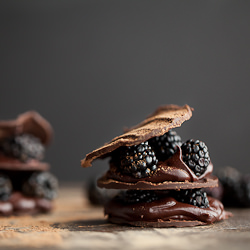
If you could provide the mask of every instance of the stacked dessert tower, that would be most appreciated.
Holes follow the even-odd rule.
[[[52,200],[56,197],[58,184],[56,179],[52,174],[48,172],[49,168],[49,164],[41,161],[44,156],[45,147],[51,142],[53,132],[51,125],[41,116],[37,112],[29,111],[18,116],[18,118],[14,120],[6,120],[0,121],[0,216],[28,214],[33,214],[43,212],[49,212],[52,208]]]
[[[135,226],[152,227],[179,227],[205,225],[228,218],[232,214],[225,211],[222,203],[217,199],[207,196],[203,188],[218,186],[218,178],[212,175],[213,167],[209,154],[208,149],[204,142],[197,140],[189,140],[183,143],[180,137],[173,129],[180,126],[185,121],[191,118],[193,109],[188,106],[167,105],[159,108],[143,122],[110,141],[110,142],[88,154],[81,162],[83,167],[91,166],[93,159],[110,157],[110,169],[97,182],[99,187],[111,189],[121,189],[120,193],[103,205],[108,219],[111,223],[128,224]]]

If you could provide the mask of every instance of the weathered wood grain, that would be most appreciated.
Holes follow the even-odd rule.
[[[219,249],[249,249],[250,243],[250,209],[228,209],[234,213],[234,217],[213,225],[189,228],[150,229],[115,225],[107,223],[103,215],[103,209],[100,207],[91,207],[83,196],[82,185],[64,185],[60,191],[60,196],[56,203],[56,208],[53,213],[45,215],[20,217],[0,218],[0,249],[32,249],[36,248],[43,249],[126,249],[141,249],[145,250],[150,249],[201,249],[205,250],[214,248]]]

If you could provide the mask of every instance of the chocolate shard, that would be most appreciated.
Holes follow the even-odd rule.
[[[210,176],[194,182],[187,181],[183,182],[171,181],[167,181],[163,182],[155,183],[148,181],[139,181],[134,183],[124,182],[117,180],[113,179],[109,179],[105,174],[103,177],[99,178],[97,183],[100,188],[115,189],[122,189],[143,190],[172,190],[174,189],[178,190],[183,189],[193,189],[209,187],[216,187],[218,184],[218,178],[214,176]]]
[[[112,152],[116,149],[122,146],[129,146],[136,145],[149,139],[153,137],[160,136],[164,134],[173,128],[179,127],[185,121],[190,119],[192,115],[192,108],[187,105],[182,106],[172,105],[166,105],[160,107],[152,114],[146,119],[135,127],[133,127],[123,134],[111,140],[110,142],[86,155],[86,156],[81,162],[82,167],[89,167],[92,165],[92,161],[98,158],[104,158],[108,156]]]
[[[26,133],[31,134],[39,138],[44,145],[48,145],[51,141],[53,134],[53,130],[49,122],[43,118],[40,114],[35,111],[28,111],[24,113],[19,115],[15,120],[0,121],[0,139],[7,138],[13,136],[22,134]]]

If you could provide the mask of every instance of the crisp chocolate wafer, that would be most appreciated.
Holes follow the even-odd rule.
[[[16,159],[8,157],[5,156],[0,154],[0,171],[3,170],[22,171],[45,171],[49,170],[50,166],[48,163],[39,161],[33,159],[26,162],[22,162]]]
[[[169,181],[155,183],[148,181],[144,181],[138,180],[137,182],[133,183],[119,181],[114,179],[110,179],[105,176],[104,176],[99,179],[98,180],[98,186],[102,188],[119,189],[128,189],[153,190],[157,190],[188,189],[193,189],[209,187],[216,187],[218,184],[218,178],[214,176],[209,176],[211,177],[204,178],[195,182],[183,181],[185,182]]]
[[[153,137],[159,136],[164,134],[173,128],[179,127],[185,121],[190,119],[192,115],[192,109],[187,105],[183,106],[171,105],[167,105],[165,106],[159,107],[156,111],[140,124],[132,128],[127,132],[115,138],[108,143],[101,147],[86,155],[86,156],[81,162],[82,167],[89,167],[96,158],[103,158],[109,155],[109,153],[122,146],[129,146],[136,145],[149,139]]]
[[[49,122],[43,118],[40,114],[34,111],[29,111],[19,115],[16,120],[1,120],[0,123],[0,139],[6,138],[22,134],[31,134],[40,139],[43,144],[48,145],[51,141],[53,133],[53,130]]]

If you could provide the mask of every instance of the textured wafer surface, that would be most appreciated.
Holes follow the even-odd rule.
[[[0,123],[0,139],[1,139],[17,135],[26,133],[31,134],[39,138],[43,144],[48,145],[51,141],[53,134],[53,130],[49,122],[45,119],[38,113],[34,111],[28,111],[26,112],[21,114],[14,120],[1,120]]]
[[[175,190],[186,189],[204,188],[207,187],[214,187],[218,186],[218,178],[215,176],[210,176],[194,182],[188,181],[183,182],[171,181],[167,181],[158,183],[154,183],[149,181],[139,181],[135,183],[124,182],[107,178],[105,175],[99,179],[98,180],[98,186],[102,188],[117,189],[131,189],[136,190],[134,189],[143,190],[170,190],[177,189]]]
[[[125,133],[112,139],[110,142],[86,155],[86,156],[81,162],[82,167],[88,167],[92,165],[92,161],[98,158],[102,158],[107,156],[113,151],[118,148],[122,146],[129,146],[136,145],[149,139],[153,137],[162,135],[169,131],[170,129],[178,127],[185,121],[190,119],[192,115],[192,108],[187,105],[182,106],[172,105],[166,105],[160,107],[152,114],[142,122],[136,126],[131,128]]]

